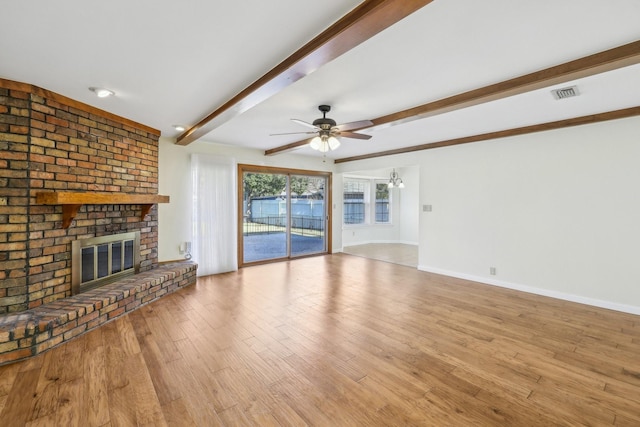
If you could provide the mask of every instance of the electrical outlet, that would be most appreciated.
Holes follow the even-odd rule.
[[[495,267],[490,267],[490,275],[495,275],[497,274],[496,269]]]
[[[431,212],[432,210],[432,205],[423,205],[423,212]]]

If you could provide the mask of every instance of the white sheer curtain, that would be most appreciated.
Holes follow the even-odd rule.
[[[193,258],[198,264],[198,275],[201,276],[237,270],[237,193],[236,164],[235,159],[226,157],[203,154],[191,154],[193,193],[193,239],[192,252]]]

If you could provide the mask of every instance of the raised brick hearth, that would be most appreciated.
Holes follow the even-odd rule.
[[[144,287],[155,288],[147,280],[149,276],[132,276],[143,281],[132,295],[128,284],[117,292],[120,297],[110,294],[87,302],[91,296],[80,294],[72,297],[71,276],[71,242],[75,240],[140,230],[140,271],[165,284],[163,273],[158,267],[158,218],[156,202],[148,202],[149,196],[158,196],[158,149],[159,131],[29,84],[0,79],[0,325],[14,325],[0,330],[0,361],[14,360],[37,353],[129,310],[151,298],[141,294]],[[44,192],[81,192],[87,194],[107,193],[123,199],[84,204],[63,224],[63,205],[39,203],[36,194]],[[186,283],[181,278],[178,285],[171,284],[154,293],[158,296]],[[195,265],[192,270],[185,273],[190,283],[195,283]],[[137,200],[143,200],[148,205],[135,204]],[[58,314],[47,318],[52,309]],[[113,285],[108,289],[99,292],[114,291]]]
[[[179,262],[167,264],[140,274],[128,277],[111,284],[67,298],[57,300],[20,313],[0,316],[0,365],[13,362],[39,354],[53,347],[91,330],[115,318],[178,289],[194,283],[196,279],[197,264],[190,262]]]

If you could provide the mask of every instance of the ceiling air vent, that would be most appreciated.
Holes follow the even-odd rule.
[[[579,92],[577,86],[571,86],[569,87],[552,90],[551,92],[554,98],[557,100],[578,96]]]

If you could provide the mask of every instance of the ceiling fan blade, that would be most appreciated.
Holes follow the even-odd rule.
[[[344,132],[337,132],[338,135],[342,137],[358,139],[365,140],[371,139],[372,137],[373,136],[359,133],[352,132],[348,132],[342,131]]]
[[[280,133],[271,134],[268,136],[277,136],[286,135],[303,134],[307,134],[309,135],[318,133],[315,131],[310,131],[308,132],[298,132]]]
[[[292,119],[290,120],[301,125],[314,129],[318,129],[318,127],[310,123],[306,122],[302,120],[296,119]]]
[[[373,126],[373,122],[369,120],[361,120],[363,121],[358,121],[341,124],[336,126],[335,128],[340,131],[346,131],[354,129],[362,129],[368,127]]]

